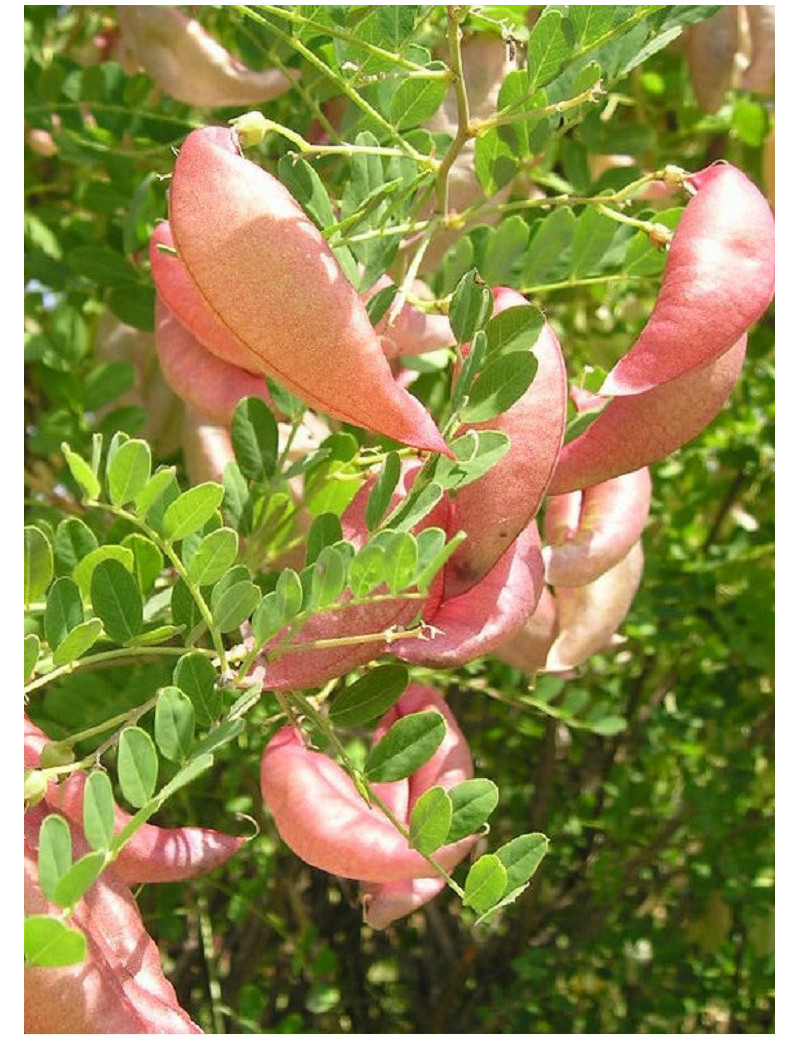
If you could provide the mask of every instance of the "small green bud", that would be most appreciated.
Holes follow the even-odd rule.
[[[47,777],[39,770],[31,769],[25,771],[24,788],[24,799],[26,806],[32,807],[40,803],[44,797],[47,789],[48,784]]]
[[[269,126],[268,122],[261,112],[251,111],[230,121],[243,149],[255,146],[261,143],[266,135]]]

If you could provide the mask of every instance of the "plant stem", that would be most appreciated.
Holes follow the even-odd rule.
[[[57,679],[77,671],[117,661],[123,664],[126,660],[153,657],[178,657],[186,652],[186,646],[182,647],[127,647],[104,652],[81,658],[56,668],[35,679],[24,687],[24,694],[27,695]],[[215,659],[217,655],[216,650],[198,649],[197,651]]]

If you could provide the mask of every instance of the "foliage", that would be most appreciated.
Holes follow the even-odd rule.
[[[497,466],[509,451],[508,435],[487,428],[538,385],[534,345],[546,319],[563,344],[571,381],[595,392],[651,314],[665,263],[652,235],[675,229],[685,198],[645,194],[672,166],[694,171],[725,157],[760,185],[772,107],[759,96],[733,88],[712,116],[698,108],[681,45],[684,30],[714,14],[715,6],[379,7],[253,5],[198,8],[204,27],[251,67],[299,72],[290,91],[260,104],[250,156],[285,184],[323,235],[378,326],[410,300],[427,316],[449,315],[443,349],[406,358],[414,394],[435,418],[455,457],[429,456],[401,500],[395,490],[417,451],[344,422],[330,422],[311,447],[304,444],[304,404],[271,379],[234,409],[227,466],[191,455],[189,409],[159,381],[152,342],[155,298],[147,243],[166,210],[174,152],[193,128],[240,118],[245,107],[193,108],[169,94],[119,48],[113,7],[26,7],[26,373],[25,682],[27,714],[52,740],[25,781],[28,804],[41,803],[48,781],[85,771],[84,852],[76,857],[63,815],[46,816],[39,836],[39,883],[48,901],[69,912],[149,822],[255,835],[210,876],[143,888],[137,900],[183,1007],[206,1032],[768,1032],[773,1022],[773,311],[751,332],[746,365],[729,403],[701,436],[656,465],[643,582],[622,630],[625,642],[564,676],[526,674],[491,653],[446,669],[374,659],[430,637],[421,609],[465,538],[438,521],[446,504]],[[479,834],[471,859],[455,869],[444,896],[383,932],[362,926],[357,883],[308,867],[282,844],[258,784],[264,745],[288,719],[344,763],[358,790],[414,775],[438,750],[446,727],[437,713],[406,715],[370,749],[370,732],[412,680],[434,686],[457,716],[480,775],[449,789],[429,786],[409,820],[410,843],[429,860],[446,843]],[[448,87],[480,72],[462,65],[461,35],[506,39],[515,59],[485,111],[473,100],[478,132],[472,142],[457,114],[445,128]],[[337,627],[332,646],[368,648],[350,669],[304,684],[263,678],[329,649],[319,623],[400,603],[407,612],[353,638]],[[72,964],[84,956],[83,932],[40,914],[25,929],[29,964]],[[533,304],[492,315],[492,286],[514,286]],[[596,414],[569,411],[566,441],[580,435]],[[133,814],[123,832],[115,829],[115,801]]]

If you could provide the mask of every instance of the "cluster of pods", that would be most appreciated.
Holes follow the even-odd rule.
[[[748,329],[766,309],[774,292],[774,220],[769,205],[751,181],[733,165],[717,164],[683,178],[691,197],[672,240],[659,297],[646,326],[596,395],[572,391],[577,410],[605,407],[582,434],[564,444],[569,387],[560,343],[547,324],[532,348],[539,366],[530,388],[501,416],[481,425],[508,434],[510,450],[488,474],[438,503],[422,524],[468,534],[431,589],[421,617],[432,627],[430,639],[393,642],[391,652],[410,664],[450,668],[491,652],[523,670],[568,672],[610,643],[633,598],[644,566],[640,537],[648,517],[651,465],[699,433],[726,402],[743,365]],[[263,376],[276,377],[311,407],[426,452],[449,452],[433,420],[397,375],[397,357],[455,344],[445,316],[422,314],[406,304],[390,326],[373,328],[361,297],[346,279],[325,240],[281,183],[242,155],[236,132],[212,126],[190,133],[178,156],[170,190],[169,222],[156,228],[150,257],[159,298],[156,343],[163,371],[173,390],[193,407],[207,444],[217,422],[214,464],[219,473],[232,454],[224,429],[238,400],[251,393],[268,399]],[[365,803],[341,768],[286,729],[276,736],[265,751],[261,789],[284,839],[308,863],[365,883],[369,919],[379,927],[416,906],[440,887],[418,855],[398,845],[398,832]],[[351,671],[389,648],[366,642],[289,654],[256,668],[266,690],[308,689]],[[410,622],[420,606],[402,598],[319,614],[293,637],[299,641],[365,635]],[[404,714],[424,702],[443,714],[458,751],[453,769],[465,776],[470,757],[454,719],[434,692],[412,687],[395,710]],[[367,482],[342,516],[343,535],[359,549],[366,539]],[[442,780],[436,758],[399,795],[404,817],[423,789]],[[528,303],[515,289],[494,288],[494,314]],[[395,502],[406,494],[422,462],[407,462],[395,492]],[[462,842],[441,852],[450,866],[468,851]],[[536,517],[546,498],[543,548]]]

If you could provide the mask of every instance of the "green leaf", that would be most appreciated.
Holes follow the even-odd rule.
[[[172,618],[176,625],[183,626],[187,634],[191,634],[198,626],[205,625],[205,620],[198,604],[185,582],[181,579],[173,586],[171,598],[171,606]]]
[[[52,968],[63,967],[79,964],[85,959],[87,948],[87,940],[85,934],[77,929],[71,928],[60,919],[46,915],[33,915],[25,918],[24,931],[24,949],[25,963],[32,966]]]
[[[72,575],[75,567],[83,557],[98,547],[97,539],[94,533],[83,521],[76,517],[70,517],[61,521],[56,529],[53,545],[55,560],[61,574]]]
[[[212,613],[214,624],[223,633],[235,631],[247,620],[260,603],[261,599],[261,592],[258,586],[250,581],[240,581],[227,589],[213,608]]]
[[[303,588],[298,573],[290,568],[286,568],[280,574],[277,581],[275,591],[277,596],[279,612],[284,621],[289,621],[299,613],[303,605]]]
[[[173,487],[177,488],[177,483],[175,479],[175,467],[171,466],[158,469],[153,475],[145,486],[137,495],[134,502],[135,511],[137,516],[142,517],[147,516],[159,500],[168,493],[168,488]]]
[[[386,457],[368,497],[365,515],[365,520],[368,530],[373,531],[380,525],[389,507],[392,496],[400,478],[401,470],[400,458],[397,452],[390,452]]]
[[[486,331],[482,330],[475,334],[469,351],[463,363],[457,367],[457,375],[452,397],[453,402],[460,403],[467,394],[476,375],[483,365],[488,343]]]
[[[139,634],[143,625],[142,599],[135,580],[125,567],[116,560],[108,559],[100,563],[93,572],[91,583],[91,600],[95,613],[102,621],[106,632],[115,641],[123,643]]]
[[[239,549],[239,540],[235,531],[227,527],[222,527],[206,535],[192,557],[187,569],[188,577],[199,586],[211,585],[219,580],[235,562]]]
[[[392,513],[387,523],[392,527],[399,530],[408,530],[412,528],[427,516],[443,497],[444,489],[436,481],[430,481],[419,487],[415,486],[405,499]]]
[[[332,206],[326,189],[320,177],[311,165],[303,159],[285,155],[278,161],[278,177],[317,226],[323,230],[336,222]]]
[[[157,645],[168,641],[183,630],[182,626],[170,625],[158,625],[158,626],[144,630],[137,636],[129,641],[129,645],[142,647]]]
[[[238,737],[245,728],[245,721],[241,718],[225,721],[210,731],[195,747],[194,758],[211,753]]]
[[[103,871],[107,861],[106,853],[102,851],[94,851],[83,856],[75,862],[59,881],[54,891],[52,901],[61,907],[72,907],[80,900],[91,887]]]
[[[154,732],[156,744],[161,754],[170,761],[181,762],[185,760],[191,750],[194,741],[195,713],[191,698],[177,686],[167,686],[159,692],[155,710]]]
[[[616,735],[624,731],[627,727],[627,720],[622,716],[609,715],[592,722],[587,726],[591,731],[599,735],[608,737]]]
[[[472,385],[468,403],[462,412],[462,421],[470,423],[485,422],[508,410],[527,391],[535,376],[538,366],[535,356],[531,353],[523,351],[516,351],[509,354],[504,354],[487,364]]]
[[[69,632],[55,650],[53,654],[53,664],[58,667],[65,665],[79,658],[91,648],[103,632],[103,623],[97,618],[92,618],[81,623]]]
[[[446,490],[460,489],[480,478],[505,456],[510,446],[510,440],[507,434],[499,431],[487,430],[469,430],[464,434],[449,444],[456,457],[455,461],[439,456],[436,461],[434,471],[434,480]]]
[[[307,537],[306,554],[306,566],[314,563],[322,550],[327,546],[342,540],[342,529],[339,517],[335,513],[326,512],[320,514],[314,518]]]
[[[429,760],[443,741],[446,731],[444,719],[438,712],[426,711],[404,716],[393,724],[388,732],[367,755],[364,772],[370,782],[396,781],[408,777]]]
[[[112,289],[107,298],[108,306],[112,313],[122,322],[145,332],[152,332],[154,328],[154,315],[156,299],[156,295],[153,287],[149,285],[130,285]]]
[[[495,194],[515,177],[518,165],[518,159],[509,142],[517,137],[512,128],[502,126],[490,129],[479,136],[476,142],[474,163],[476,175],[485,194],[490,197]]]
[[[42,822],[39,835],[38,866],[38,880],[43,893],[49,901],[54,902],[54,894],[60,880],[68,871],[72,864],[72,839],[69,825],[63,817],[57,814],[50,814]]]
[[[76,273],[101,286],[119,286],[137,282],[140,279],[136,269],[117,252],[105,247],[88,245],[73,248],[67,256],[67,262]]]
[[[29,633],[24,640],[24,660],[25,674],[24,681],[27,682],[32,675],[38,661],[40,646],[40,641],[38,636],[34,633]]]
[[[180,657],[173,672],[173,681],[191,700],[199,724],[205,727],[216,722],[222,710],[222,691],[217,686],[218,672],[207,656],[197,651],[192,651]]]
[[[452,820],[446,843],[451,843],[479,831],[498,804],[499,796],[498,787],[489,779],[475,778],[461,782],[448,790],[453,809]]]
[[[61,447],[71,473],[76,482],[89,500],[95,500],[99,497],[101,489],[100,483],[89,464],[82,458],[71,450],[65,441]]]
[[[446,78],[436,79],[419,79],[405,78],[400,84],[392,98],[389,113],[389,120],[400,130],[408,129],[419,125],[436,113],[441,106],[449,88],[449,84]],[[436,61],[428,64],[427,68],[433,70],[445,70],[446,66],[440,62]]]
[[[179,790],[192,782],[213,766],[213,755],[209,753],[200,753],[196,752],[193,758],[160,790],[160,800],[166,800]],[[244,728],[242,720],[238,720],[241,724],[236,729],[235,724],[230,724],[236,731],[226,739],[233,739]],[[222,727],[211,732],[209,737],[213,737]],[[211,743],[208,738],[202,743]]]
[[[514,269],[525,254],[530,232],[528,224],[518,215],[512,215],[504,220],[489,236],[480,265],[481,273],[489,285],[505,285],[511,282]]]
[[[226,467],[223,474],[224,501],[223,513],[234,529],[241,534],[248,534],[252,528],[253,518],[253,504],[248,485],[238,466],[235,462],[230,462]]]
[[[302,417],[306,410],[306,404],[294,395],[280,383],[266,376],[269,394],[277,409],[291,420]]]
[[[147,595],[153,587],[164,567],[164,558],[159,548],[146,536],[134,532],[125,536],[121,544],[133,554],[133,572],[142,594]]]
[[[398,700],[408,684],[408,671],[405,666],[397,664],[386,664],[372,668],[366,674],[346,688],[337,696],[330,709],[330,719],[335,725],[350,728],[365,724],[382,715]]]
[[[390,591],[395,594],[404,591],[411,587],[417,570],[418,556],[416,541],[413,535],[404,531],[396,531],[386,542],[384,546],[385,570],[385,579]]]
[[[107,467],[107,479],[110,499],[114,505],[121,506],[133,501],[144,489],[150,480],[152,463],[150,448],[147,442],[142,440],[129,440],[118,449]]]
[[[31,603],[43,598],[54,573],[53,554],[49,540],[39,528],[27,525],[24,529],[24,592],[26,609]]]
[[[101,364],[89,372],[83,384],[83,407],[88,411],[96,411],[133,389],[136,378],[136,372],[132,363],[125,361],[113,361],[105,364]]]
[[[576,219],[570,208],[561,207],[546,216],[539,224],[529,245],[521,279],[524,286],[529,287],[546,284],[551,280],[555,280],[568,270],[570,253]]]
[[[163,527],[167,538],[177,541],[198,530],[213,516],[223,500],[224,490],[222,485],[210,481],[190,488],[169,505],[164,514]]]
[[[148,733],[139,727],[132,726],[124,729],[119,740],[117,759],[118,780],[123,796],[135,808],[140,808],[148,802],[154,793],[158,774],[158,758],[154,744]]]
[[[559,11],[551,10],[543,13],[532,29],[528,41],[528,78],[531,91],[552,81],[558,74],[570,54],[570,47],[564,35],[562,26],[563,16]]]
[[[631,228],[622,226],[597,211],[594,207],[587,206],[575,225],[572,249],[570,271],[571,277],[580,278],[590,276],[620,263],[623,259],[628,242],[634,233]]]
[[[409,831],[409,844],[425,855],[430,855],[446,843],[450,829],[453,812],[453,806],[447,793],[441,786],[434,786],[425,791],[417,800],[411,813]]]
[[[77,584],[70,577],[60,577],[52,584],[47,597],[43,621],[45,638],[53,650],[61,643],[71,630],[81,624],[84,619],[84,614],[81,594]]]
[[[386,562],[384,552],[380,546],[367,543],[355,556],[350,564],[348,583],[355,599],[361,599],[367,596],[376,588],[385,582]]]
[[[492,317],[486,329],[487,341],[487,357],[491,358],[508,353],[531,350],[538,340],[545,324],[545,317],[539,308],[532,305],[519,305],[507,309]]]
[[[473,269],[465,274],[460,280],[454,292],[449,309],[449,321],[457,344],[471,342],[476,333],[486,325],[492,310],[492,292],[479,278],[477,271]]]
[[[122,545],[108,544],[93,550],[81,559],[74,569],[74,577],[84,598],[89,598],[93,576],[96,569],[101,563],[110,560],[117,561],[129,574],[133,573],[135,563],[132,550]]]
[[[309,608],[320,610],[337,601],[346,587],[349,562],[352,549],[345,542],[338,545],[326,546],[320,553],[313,565]]]
[[[277,457],[278,445],[278,428],[274,417],[266,404],[261,398],[249,397],[240,400],[234,412],[231,427],[231,436],[235,457],[241,472],[246,478],[254,480],[268,480],[274,474]]]
[[[394,50],[400,51],[408,38],[413,32],[416,21],[418,5],[380,5],[377,10],[377,27],[384,47]]]
[[[83,813],[83,826],[85,837],[94,850],[107,850],[114,836],[115,807],[111,782],[106,772],[101,769],[94,769],[88,776],[84,790]]]
[[[496,904],[503,896],[507,887],[507,876],[505,868],[500,860],[496,855],[489,854],[481,857],[471,866],[464,885],[464,903],[472,908],[478,913],[484,913]]]
[[[507,877],[506,889],[502,894],[504,895],[526,884],[538,868],[548,850],[549,841],[545,835],[540,833],[530,833],[516,837],[497,850],[496,857],[504,866]]]

